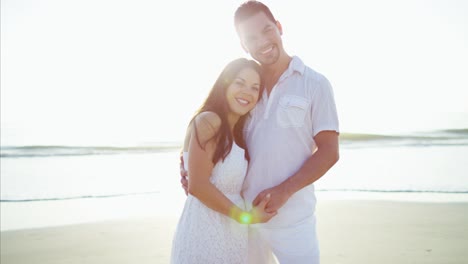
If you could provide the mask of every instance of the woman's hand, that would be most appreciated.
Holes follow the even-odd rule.
[[[250,210],[250,212],[241,214],[239,222],[243,224],[252,224],[265,223],[267,222],[277,214],[277,211],[271,212],[266,212],[265,210],[266,206],[270,200],[271,196],[270,194],[267,194],[260,202],[259,204]]]

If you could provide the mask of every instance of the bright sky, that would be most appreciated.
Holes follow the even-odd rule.
[[[75,1],[53,0],[1,0],[1,145],[77,145],[135,144],[163,141],[180,141],[183,137],[186,123],[207,94],[212,84],[226,63],[237,57],[249,56],[242,51],[233,26],[233,14],[240,1],[207,0],[203,1],[155,1],[87,0]],[[398,131],[445,127],[468,127],[468,15],[468,2],[462,0],[332,1],[283,1],[264,1],[271,9],[283,26],[285,47],[290,55],[298,55],[310,67],[326,75],[333,85],[339,112],[342,131],[359,132]]]

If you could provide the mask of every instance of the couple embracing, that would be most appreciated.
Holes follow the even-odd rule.
[[[314,182],[324,175],[338,160],[338,118],[331,85],[326,78],[308,67],[296,56],[289,56],[283,48],[281,24],[276,20],[267,6],[257,1],[248,1],[239,6],[235,14],[235,26],[243,48],[255,61],[242,58],[230,62],[222,71],[206,99],[189,124],[183,149],[182,168],[182,182],[188,195],[174,238],[170,262],[176,264],[205,263],[279,263],[284,264],[319,263],[319,249],[316,231]]]

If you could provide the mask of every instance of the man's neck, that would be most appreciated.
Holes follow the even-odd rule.
[[[270,94],[273,88],[278,81],[281,75],[287,70],[292,59],[293,58],[286,54],[282,57],[274,64],[272,65],[267,65],[263,66],[263,71],[265,83],[265,88],[267,92],[268,96]]]

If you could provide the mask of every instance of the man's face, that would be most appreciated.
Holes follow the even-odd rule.
[[[283,51],[281,36],[282,32],[279,24],[272,21],[262,12],[260,12],[240,23],[238,27],[239,36],[243,47],[253,58],[263,65],[271,65],[278,61],[280,55]]]

